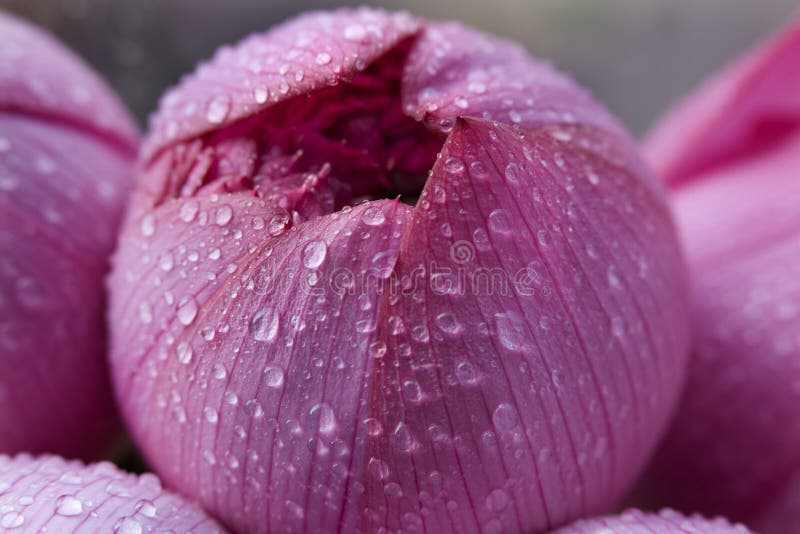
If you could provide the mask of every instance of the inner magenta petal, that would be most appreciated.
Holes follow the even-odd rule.
[[[305,220],[336,211],[365,199],[418,195],[444,141],[442,134],[428,130],[423,124],[404,114],[401,108],[401,79],[411,40],[407,40],[345,82],[287,100],[232,125],[170,148],[161,158],[168,158],[171,164],[161,167],[168,175],[162,197],[203,195],[214,193],[252,191],[254,195],[269,199]]]

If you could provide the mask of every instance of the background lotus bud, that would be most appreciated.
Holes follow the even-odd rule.
[[[126,474],[108,462],[89,465],[76,461],[68,461],[56,456],[47,455],[36,458],[26,454],[14,456],[0,455],[0,531],[11,533],[68,532],[73,534],[104,532],[127,534],[150,532],[189,532],[200,534],[225,532],[220,525],[206,515],[198,505],[187,502],[180,497],[162,489],[159,479],[153,474],[136,475]]]
[[[680,532],[689,532],[701,534],[746,534],[752,532],[742,524],[732,524],[724,518],[707,519],[698,515],[687,517],[675,511],[667,509],[663,510],[657,514],[648,514],[632,508],[617,516],[580,520],[573,524],[553,532],[552,534],[672,534]]]
[[[572,81],[513,44],[454,23],[429,23],[406,15],[361,9],[309,14],[221,51],[163,98],[144,146],[141,177],[111,276],[112,365],[118,396],[134,437],[156,471],[238,531],[319,530],[540,531],[607,508],[627,489],[661,434],[681,383],[688,341],[684,273],[677,240],[662,193],[643,167],[628,136],[611,116]]]
[[[687,389],[674,425],[645,484],[653,493],[651,502],[747,521],[760,532],[800,532],[800,275],[800,27],[800,20],[795,23],[711,80],[657,127],[646,145],[651,160],[673,189],[673,202],[690,264],[694,290],[692,315],[696,331]]]
[[[107,449],[117,425],[105,357],[103,279],[126,195],[131,182],[138,133],[126,112],[104,83],[80,60],[49,35],[16,18],[0,13],[0,367],[0,451],[50,451],[72,456],[93,456]]]

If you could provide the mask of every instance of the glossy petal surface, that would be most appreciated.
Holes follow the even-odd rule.
[[[137,476],[125,473],[109,463],[86,465],[76,461],[67,461],[57,456],[43,456],[36,458],[25,454],[12,457],[0,455],[0,530],[10,533],[67,532],[75,534],[86,534],[99,532],[136,533],[177,532],[199,534],[224,533],[224,529],[206,515],[198,505],[187,502],[180,497],[164,490],[156,476],[147,474]]]
[[[787,532],[800,528],[800,494],[797,489],[800,464],[800,417],[796,408],[800,395],[800,242],[800,182],[796,174],[800,164],[800,98],[796,89],[800,79],[800,23],[794,24],[718,76],[659,127],[647,148],[655,164],[673,185],[673,200],[693,279],[695,340],[686,391],[674,425],[645,483],[653,493],[649,502],[713,514],[720,513],[751,524],[761,532]],[[691,109],[705,106],[706,113],[693,115]],[[691,144],[695,134],[704,136],[704,141]],[[679,131],[686,131],[686,138],[679,142]]]
[[[0,436],[0,451],[53,451],[72,456],[92,456],[105,451],[118,426],[105,361],[105,343],[103,278],[132,175],[135,129],[114,96],[82,62],[47,35],[21,21],[0,14],[0,43],[5,53],[0,60],[0,288]],[[86,103],[69,98],[68,86],[92,101],[93,113],[86,114]]]

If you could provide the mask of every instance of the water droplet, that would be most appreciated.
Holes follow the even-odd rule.
[[[462,327],[461,325],[453,314],[449,312],[444,312],[437,315],[435,320],[438,327],[446,334],[455,335],[462,331]]]
[[[457,96],[454,100],[454,102],[455,106],[463,110],[468,109],[469,105],[468,99],[462,96]]]
[[[216,424],[219,420],[219,415],[216,409],[212,407],[204,407],[204,414],[205,418],[209,423]]]
[[[324,262],[327,252],[327,244],[323,241],[318,240],[309,242],[304,248],[303,253],[303,264],[310,269],[316,269]]]
[[[179,305],[177,312],[177,317],[180,323],[186,326],[190,325],[195,319],[198,313],[198,307],[197,303],[193,297],[188,297],[181,303]]]
[[[499,313],[495,315],[495,320],[498,339],[503,346],[508,349],[514,351],[521,351],[530,345],[529,334],[526,322],[518,314],[511,312],[506,313]]]
[[[521,122],[522,121],[522,117],[520,113],[515,110],[511,110],[508,112],[509,118],[512,122],[516,124]]]
[[[379,480],[384,480],[389,477],[390,470],[388,464],[384,461],[378,458],[374,457],[369,460],[367,468],[370,474],[374,477]]]
[[[377,419],[373,418],[368,418],[364,420],[364,424],[366,429],[367,435],[371,437],[377,437],[381,436],[383,432],[383,428],[381,424]]]
[[[189,200],[181,204],[179,212],[179,216],[183,222],[189,223],[193,221],[197,215],[199,211],[200,207],[198,202],[194,200]]]
[[[156,230],[156,220],[154,214],[147,214],[141,219],[140,224],[140,230],[143,236],[150,237],[154,235]]]
[[[140,321],[144,324],[148,324],[152,322],[153,318],[152,310],[150,304],[146,302],[141,302],[139,306],[139,317]]]
[[[486,92],[487,88],[483,82],[479,81],[471,81],[467,87],[469,91],[475,94],[482,94]]]
[[[463,161],[458,157],[454,156],[450,156],[445,159],[444,165],[445,169],[448,173],[455,174],[461,173],[465,168]]]
[[[179,362],[183,364],[188,364],[192,361],[193,355],[193,349],[191,345],[187,342],[182,342],[177,345],[176,350],[176,354]]]
[[[400,451],[407,452],[411,450],[413,446],[413,438],[410,431],[404,422],[400,421],[397,425],[392,433],[391,440],[394,446]]]
[[[231,107],[231,99],[226,95],[218,95],[210,101],[206,110],[206,119],[213,124],[221,124],[227,117]]]
[[[315,405],[310,409],[309,414],[312,417],[318,417],[318,429],[320,434],[332,434],[336,429],[337,424],[334,409],[328,404],[323,402]]]
[[[260,84],[255,87],[253,94],[253,97],[257,104],[262,104],[266,103],[269,97],[269,92],[266,86]]]
[[[467,361],[463,361],[456,365],[455,374],[459,384],[468,386],[477,384],[477,373],[473,364]]]
[[[422,391],[420,386],[418,382],[414,380],[405,380],[402,387],[403,396],[407,401],[416,403],[420,401],[422,397]]]
[[[215,217],[215,221],[218,226],[225,226],[232,220],[233,216],[233,209],[228,205],[226,204],[221,206],[217,209]]]
[[[363,40],[366,36],[366,32],[365,28],[361,25],[357,24],[351,24],[346,26],[344,30],[344,38],[349,41],[355,42],[359,42]]]
[[[519,422],[518,416],[513,407],[506,403],[503,403],[498,405],[494,411],[492,417],[493,424],[498,431],[509,431],[515,429]]]
[[[559,129],[553,129],[550,133],[551,137],[558,141],[563,142],[569,142],[572,138],[572,134],[567,131]]]
[[[587,170],[586,175],[586,177],[590,184],[594,185],[598,185],[600,181],[600,177],[592,170]]]
[[[607,274],[607,278],[609,286],[614,289],[622,289],[622,283],[618,273],[616,269],[613,265],[608,267]]]
[[[201,329],[201,334],[206,341],[211,341],[215,338],[216,334],[216,331],[214,327],[210,326],[206,326]]]
[[[508,505],[510,501],[509,497],[506,491],[498,488],[492,491],[486,498],[486,505],[492,512],[502,512]]]
[[[489,216],[488,223],[489,229],[495,233],[506,234],[511,232],[511,225],[510,220],[506,211],[499,208],[492,211]]]
[[[267,366],[264,370],[264,374],[265,384],[269,387],[274,388],[278,388],[282,386],[284,382],[285,377],[284,372],[280,367],[272,366]]]
[[[362,221],[366,224],[370,226],[378,226],[383,225],[386,219],[384,212],[380,208],[376,207],[370,207],[365,210],[362,216]]]
[[[412,339],[421,343],[427,343],[429,340],[429,331],[427,327],[423,325],[418,325],[413,327],[411,331],[411,335]]]
[[[147,499],[143,499],[138,501],[134,509],[138,513],[146,517],[150,518],[154,518],[157,512],[157,508],[153,502]]]
[[[505,169],[505,176],[508,181],[512,183],[516,183],[519,182],[521,176],[521,172],[520,168],[518,164],[512,162],[507,165]]]
[[[315,60],[318,65],[326,65],[330,63],[332,59],[330,54],[326,52],[319,52],[316,57]]]
[[[210,465],[216,465],[217,462],[215,454],[209,449],[207,449],[202,452],[202,455],[205,461]]]
[[[20,513],[15,511],[11,511],[4,514],[0,520],[0,526],[4,528],[11,529],[19,527],[24,524],[25,520],[24,516]]]
[[[611,319],[611,330],[613,335],[617,337],[623,337],[625,334],[625,323],[624,319],[618,316],[616,316]]]
[[[83,502],[71,495],[61,495],[56,502],[56,513],[63,516],[75,516],[81,514],[83,511]]]
[[[279,314],[273,309],[269,307],[265,307],[258,310],[253,316],[250,322],[249,327],[250,332],[257,341],[271,341],[275,339],[278,333],[280,320]]]

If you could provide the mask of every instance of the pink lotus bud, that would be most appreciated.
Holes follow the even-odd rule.
[[[635,509],[631,509],[618,516],[580,520],[569,526],[556,530],[551,534],[671,534],[684,533],[707,534],[747,534],[752,532],[742,524],[732,524],[723,518],[707,519],[698,515],[688,517],[672,510],[666,509],[656,514],[648,514]]]
[[[519,46],[453,23],[430,23],[402,14],[350,9],[306,15],[222,50],[163,98],[144,147],[141,177],[111,276],[112,369],[125,418],[149,462],[166,480],[240,532],[394,530],[540,532],[580,516],[602,512],[622,495],[647,459],[667,421],[682,380],[688,343],[687,300],[681,254],[663,195],[638,158],[633,144],[614,118],[568,78],[525,53]]]
[[[749,523],[761,533],[800,532],[800,312],[800,55],[800,18],[787,29],[712,79],[657,128],[647,143],[650,158],[674,190],[673,199],[694,282],[693,320],[696,332],[687,388],[675,423],[647,481],[655,503],[714,514],[719,513]]]
[[[159,479],[153,474],[136,475],[126,474],[108,462],[89,465],[48,455],[35,458],[25,453],[14,457],[0,455],[0,531],[10,533],[69,533],[73,534],[106,532],[118,534],[140,534],[150,532],[175,532],[199,534],[222,533],[223,528],[206,515],[198,505],[186,502],[180,497],[162,489]]]
[[[136,129],[125,110],[101,79],[80,60],[49,35],[16,18],[0,13],[0,368],[0,451],[58,452],[70,456],[90,457],[105,451],[118,428],[105,359],[105,303],[103,280],[132,175],[137,139]]]

